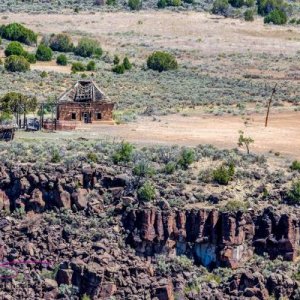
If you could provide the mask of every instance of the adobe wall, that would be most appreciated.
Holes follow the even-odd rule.
[[[112,115],[114,104],[115,103],[103,103],[99,102],[87,103],[80,103],[72,102],[70,103],[63,103],[59,104],[58,109],[58,115],[57,117],[59,121],[83,121],[82,114],[88,112],[92,113],[91,114],[91,121],[99,121],[99,119],[97,119],[97,113],[101,113],[101,120],[105,121],[109,121],[112,120]],[[72,113],[76,113],[76,119],[72,119]]]

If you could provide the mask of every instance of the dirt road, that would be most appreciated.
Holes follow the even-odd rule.
[[[67,132],[57,132],[52,134],[46,133],[36,133],[38,134],[26,133],[19,134],[18,138],[39,138],[51,139],[74,138],[82,137],[92,139],[106,139],[126,140],[141,145],[172,145],[176,144],[180,145],[193,146],[200,144],[211,144],[221,148],[232,148],[237,147],[238,131],[243,130],[247,136],[251,136],[255,141],[251,148],[252,152],[265,153],[271,151],[287,155],[292,158],[300,159],[300,112],[285,112],[279,113],[275,113],[271,113],[268,127],[264,128],[264,115],[260,115],[256,114],[246,117],[247,121],[239,116],[217,116],[198,114],[186,117],[179,115],[172,115],[160,117],[159,120],[153,121],[153,117],[143,117],[132,123],[117,125],[104,125],[88,127],[87,126],[79,130]]]

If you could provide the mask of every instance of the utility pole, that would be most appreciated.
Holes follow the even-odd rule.
[[[269,116],[271,104],[274,94],[276,93],[277,83],[276,83],[272,91],[271,97],[270,98],[268,102],[267,112],[265,122],[265,127],[267,127],[268,123]]]

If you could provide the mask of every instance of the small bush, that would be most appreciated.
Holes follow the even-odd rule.
[[[23,54],[23,55],[27,60],[29,63],[36,63],[36,58],[35,54],[31,53],[29,53],[25,51]]]
[[[138,190],[138,199],[141,201],[148,202],[152,201],[155,197],[155,189],[151,183],[149,182],[145,182]]]
[[[290,170],[293,170],[300,171],[300,161],[295,160],[294,162],[293,160],[293,162],[290,168],[292,169]]]
[[[51,35],[49,43],[50,48],[54,51],[65,52],[72,52],[74,47],[71,37],[68,34],[62,33],[60,34],[54,35],[56,34]]]
[[[89,161],[95,163],[99,162],[98,161],[98,158],[96,154],[93,152],[89,152],[87,155],[88,162]]]
[[[123,64],[119,64],[121,65],[115,65],[117,66],[113,67],[112,71],[115,73],[120,74],[124,74],[125,70],[125,68]]]
[[[30,65],[28,61],[22,56],[21,56],[12,55],[5,59],[5,68],[7,71],[14,72],[25,72],[30,69]]]
[[[37,49],[36,54],[36,59],[40,61],[51,61],[52,57],[52,52],[51,48],[50,48],[43,44],[40,44]]]
[[[245,3],[244,4],[244,0],[230,0],[227,2],[233,6],[233,7],[238,8],[242,7]]]
[[[58,150],[53,150],[51,158],[51,162],[54,163],[59,163],[61,160],[61,158]]]
[[[159,0],[157,3],[157,7],[160,8],[165,8],[167,5],[167,1],[165,0]]]
[[[293,182],[292,186],[287,195],[288,199],[288,203],[293,204],[300,204],[300,180]]]
[[[18,41],[26,44],[29,45],[35,44],[37,41],[37,34],[36,34],[31,30],[18,23],[13,23],[6,25],[2,25],[0,28],[0,34],[3,38],[14,41]]]
[[[165,165],[164,169],[164,173],[169,174],[173,174],[175,172],[176,168],[176,163],[174,162],[169,162]]]
[[[276,9],[272,11],[264,18],[264,23],[272,23],[276,25],[282,25],[287,23],[287,16],[285,12],[281,10],[277,9]]]
[[[121,162],[127,162],[131,161],[134,149],[134,146],[131,144],[127,142],[122,142],[119,148],[119,149],[116,150],[112,157],[114,163],[117,164]]]
[[[123,65],[125,69],[126,70],[130,70],[132,67],[132,65],[127,57],[126,56],[123,60]]]
[[[181,0],[168,0],[168,6],[178,7],[179,6],[182,4]]]
[[[86,70],[86,68],[84,64],[80,62],[76,62],[72,63],[71,71],[74,73],[78,72],[82,72]]]
[[[114,57],[113,63],[114,65],[118,65],[120,63],[120,59],[116,54]]]
[[[218,15],[220,15],[227,16],[229,7],[229,3],[228,0],[215,0],[213,3],[212,13]]]
[[[132,10],[137,10],[141,9],[142,5],[142,1],[140,0],[129,0],[128,3],[129,8]]]
[[[224,165],[220,166],[220,167],[213,171],[213,180],[220,184],[225,185],[226,185],[231,181],[233,177],[235,172],[233,163],[232,165],[231,163],[228,167]]]
[[[160,72],[170,70],[177,69],[178,67],[177,61],[176,60],[174,56],[169,53],[160,51],[156,51],[148,57],[147,61],[147,65],[149,69],[155,70]]]
[[[227,202],[225,206],[220,209],[222,211],[234,212],[238,212],[239,211],[244,212],[249,208],[249,204],[248,202],[244,202],[237,200],[231,200]]]
[[[178,165],[182,167],[183,169],[187,169],[189,165],[191,165],[195,160],[195,154],[194,150],[190,149],[183,149],[180,155],[180,157],[178,161]]]
[[[81,38],[77,46],[74,51],[75,54],[84,57],[90,57],[94,55],[99,56],[99,58],[102,54],[103,52],[98,42],[92,39],[86,38]]]
[[[68,62],[66,55],[62,54],[61,54],[57,57],[56,62],[58,65],[66,66]]]
[[[247,9],[244,13],[244,17],[245,21],[251,22],[254,21],[254,11],[251,9]]]
[[[86,67],[86,70],[89,71],[94,71],[96,69],[96,65],[95,61],[89,61]]]
[[[20,42],[14,41],[9,43],[5,50],[5,54],[6,56],[15,55],[21,56],[25,52],[23,48],[23,47]]]
[[[135,176],[142,177],[149,177],[155,174],[155,170],[148,165],[148,164],[144,162],[139,162],[133,169],[133,173]]]

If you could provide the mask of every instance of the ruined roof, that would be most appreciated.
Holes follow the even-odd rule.
[[[59,98],[59,102],[87,102],[100,101],[109,102],[108,98],[105,95],[102,91],[96,84],[94,81],[90,80],[80,80],[70,89],[66,92]]]

